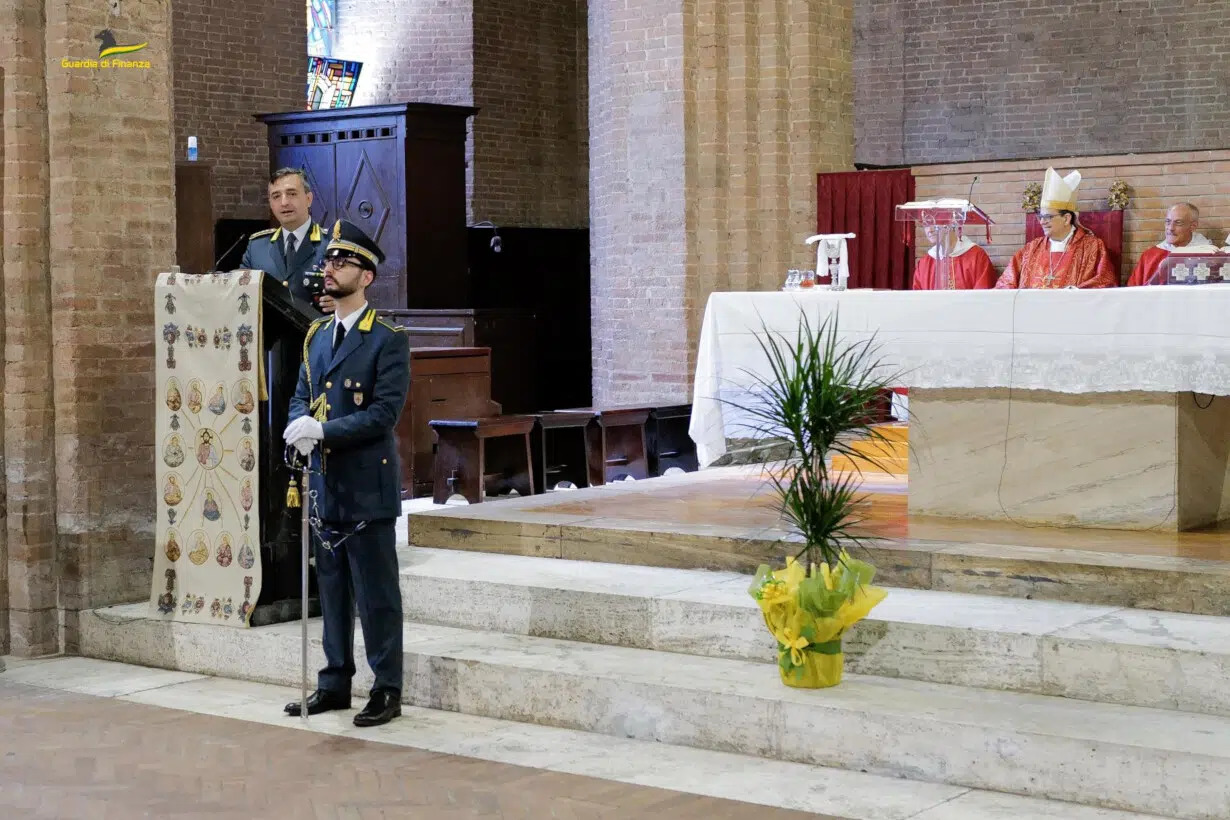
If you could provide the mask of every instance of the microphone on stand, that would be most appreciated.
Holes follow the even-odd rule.
[[[242,234],[237,241],[231,245],[224,253],[215,260],[211,269],[212,271],[216,272],[218,264],[230,254],[239,244],[247,239],[247,234]]]
[[[980,179],[980,175],[975,175],[972,180],[969,190],[967,194],[966,205],[964,209],[966,213],[972,205],[972,192],[976,183]]]

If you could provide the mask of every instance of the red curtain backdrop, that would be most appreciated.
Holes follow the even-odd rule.
[[[1112,268],[1120,285],[1122,284],[1121,263],[1123,244],[1123,210],[1103,210],[1101,211],[1083,211],[1078,214],[1078,224],[1086,228],[1102,240],[1106,247]],[[1036,213],[1028,213],[1026,217],[1026,243],[1044,235]]]
[[[895,219],[895,206],[914,200],[915,182],[909,169],[864,171],[817,174],[817,233],[854,233],[857,237],[849,242],[849,288],[909,289],[913,270],[913,230],[906,231]]]

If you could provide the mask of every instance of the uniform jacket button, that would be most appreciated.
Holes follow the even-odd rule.
[[[326,381],[325,388],[327,389],[331,389],[333,385],[331,381],[327,382]]]

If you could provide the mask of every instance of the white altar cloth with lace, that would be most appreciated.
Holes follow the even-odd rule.
[[[887,369],[904,374],[901,386],[916,388],[1015,388],[1071,393],[1138,391],[1230,395],[1230,285],[1210,285],[1078,290],[871,291],[725,292],[709,296],[699,341],[690,434],[697,445],[700,464],[705,467],[725,453],[727,438],[756,437],[744,415],[731,405],[747,403],[754,375],[767,376],[768,365],[757,339],[765,327],[794,341],[803,314],[816,326],[835,313],[841,338],[850,341],[874,338]]]

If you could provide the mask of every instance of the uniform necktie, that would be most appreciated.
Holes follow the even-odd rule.
[[[296,249],[296,234],[290,233],[287,240],[286,247],[286,257],[288,261],[292,259]]]
[[[334,340],[333,351],[335,354],[341,345],[346,333],[346,329],[344,325],[339,322],[337,327],[337,331]]]

